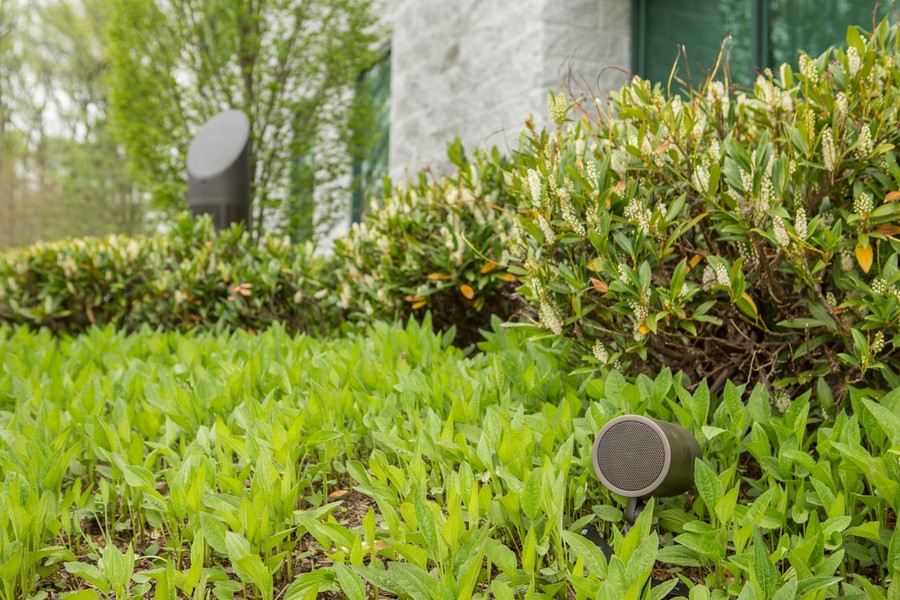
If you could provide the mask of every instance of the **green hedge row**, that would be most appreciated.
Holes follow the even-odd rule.
[[[134,238],[123,237],[89,238],[35,245],[6,253],[0,259],[0,321],[10,324],[26,324],[74,334],[94,324],[111,324],[130,331],[145,325],[156,328],[186,330],[212,326],[257,330],[279,321],[289,330],[324,334],[339,325],[339,311],[327,299],[335,276],[323,258],[315,256],[311,246],[298,246],[279,238],[266,238],[257,245],[251,244],[247,233],[235,228],[216,234],[209,219],[195,220],[183,215],[168,234]]]
[[[434,180],[421,173],[417,179],[397,188],[379,205],[374,205],[363,223],[354,225],[346,237],[337,241],[335,250],[336,266],[343,273],[339,286],[339,303],[353,321],[365,323],[374,318],[400,319],[421,318],[426,311],[431,313],[434,326],[442,330],[455,329],[457,343],[464,345],[480,339],[479,330],[488,328],[492,314],[505,319],[531,310],[524,298],[516,292],[519,279],[506,269],[511,260],[508,239],[515,218],[515,200],[504,178],[512,164],[495,149],[489,154],[476,150],[469,160],[458,141],[449,145],[449,155],[457,170],[450,176]]]

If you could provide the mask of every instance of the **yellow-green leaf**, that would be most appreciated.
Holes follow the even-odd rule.
[[[860,266],[865,273],[868,273],[873,262],[873,249],[871,244],[864,247],[860,244],[858,244],[855,249],[856,258]]]

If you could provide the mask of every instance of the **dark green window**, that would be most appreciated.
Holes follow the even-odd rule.
[[[379,61],[360,76],[357,87],[356,102],[356,123],[354,127],[353,156],[353,188],[351,218],[354,223],[361,219],[365,206],[365,200],[373,195],[383,195],[383,178],[388,172],[389,160],[390,90],[391,67],[390,60],[390,50],[388,46],[383,53]]]
[[[699,86],[714,66],[723,40],[731,33],[732,38],[727,47],[729,71],[734,82],[747,87],[752,86],[757,73],[767,67],[774,68],[785,62],[796,66],[801,49],[814,58],[830,46],[844,43],[847,27],[854,24],[871,31],[876,3],[870,0],[633,0],[633,71],[641,76],[664,84],[668,81],[680,44],[685,47],[688,61],[681,55],[676,75]],[[881,0],[874,15],[876,22],[890,13],[889,3]],[[672,92],[681,87],[673,82]]]

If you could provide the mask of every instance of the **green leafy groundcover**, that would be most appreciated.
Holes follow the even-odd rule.
[[[898,459],[900,392],[873,401],[859,391],[828,425],[811,420],[807,395],[794,400],[783,414],[773,414],[765,390],[727,384],[718,398],[702,382],[691,394],[671,372],[629,381],[613,370],[603,380],[568,374],[559,367],[570,359],[566,345],[550,348],[525,344],[518,330],[488,334],[482,353],[466,358],[426,324],[403,327],[375,324],[365,336],[331,341],[291,335],[279,326],[257,335],[142,331],[132,335],[96,327],[76,338],[0,328],[0,598],[73,594],[77,597],[226,598],[400,597],[413,598],[660,598],[666,587],[648,591],[648,578],[682,578],[692,587],[691,598],[826,598],[838,596],[897,598],[900,534],[893,533],[900,492]],[[623,499],[609,496],[593,475],[589,453],[594,434],[608,419],[628,411],[679,422],[699,439],[706,458],[696,465],[697,491],[652,502],[629,533],[621,527]],[[578,533],[586,526],[598,528],[617,551],[610,562]]]

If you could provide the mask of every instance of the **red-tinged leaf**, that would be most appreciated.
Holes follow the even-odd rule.
[[[436,272],[430,274],[426,276],[426,278],[433,281],[438,280],[451,280],[452,276],[448,274],[440,273]]]
[[[475,293],[472,287],[466,284],[463,284],[458,287],[460,291],[464,297],[470,300],[474,298]]]
[[[897,235],[900,231],[900,226],[895,225],[891,224],[885,224],[876,228],[875,231],[886,236],[892,236]]]
[[[613,189],[613,193],[620,194],[625,190],[626,186],[626,185],[624,181],[619,181]]]
[[[900,200],[900,191],[892,191],[887,194],[884,199],[885,202],[890,202]]]

